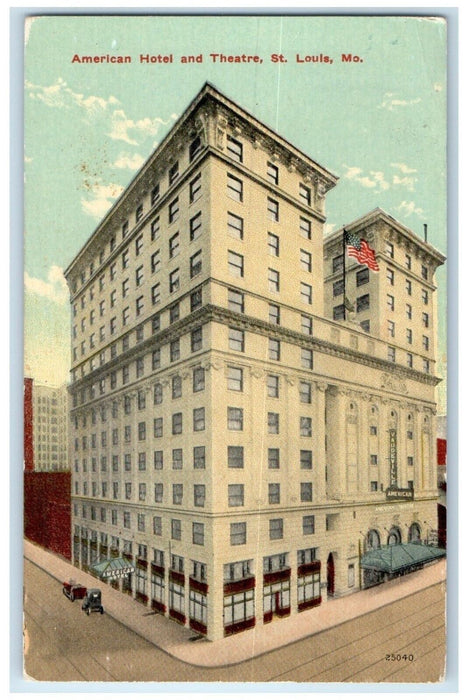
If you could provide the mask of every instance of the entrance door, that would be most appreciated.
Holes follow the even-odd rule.
[[[335,591],[335,573],[334,560],[333,553],[330,553],[327,560],[327,592],[328,596],[333,596]]]

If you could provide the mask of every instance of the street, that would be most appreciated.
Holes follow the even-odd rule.
[[[243,663],[215,668],[202,668],[182,662],[154,646],[106,614],[93,614],[88,617],[81,609],[81,601],[70,602],[62,593],[60,583],[25,558],[24,569],[25,671],[31,679],[49,681],[67,681],[214,682],[218,681],[241,682],[436,682],[443,675],[445,642],[445,614],[444,585],[438,584],[375,611]],[[202,640],[191,643],[207,644]]]

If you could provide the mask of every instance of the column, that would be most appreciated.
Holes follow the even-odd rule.
[[[325,412],[326,408],[325,403],[325,397],[328,386],[325,382],[313,382],[314,391],[313,400],[313,470],[314,492],[314,502],[322,502],[326,500],[326,483],[325,479],[326,461],[327,457],[325,447],[326,429]],[[297,585],[294,596],[297,598]]]

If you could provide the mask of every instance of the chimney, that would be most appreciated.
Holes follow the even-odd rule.
[[[427,242],[427,225],[425,222],[424,227],[424,240],[426,244]]]

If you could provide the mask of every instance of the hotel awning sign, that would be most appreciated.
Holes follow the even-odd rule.
[[[414,500],[414,490],[411,488],[400,488],[393,486],[391,486],[386,489],[386,500]]]

